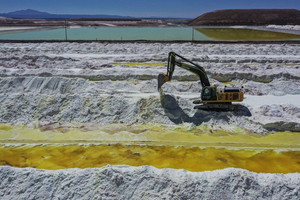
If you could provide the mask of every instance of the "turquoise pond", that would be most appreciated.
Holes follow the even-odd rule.
[[[191,27],[99,27],[95,28],[89,27],[84,27],[80,28],[67,28],[67,39],[70,40],[185,40],[189,41],[194,39],[195,40],[214,40],[195,30]],[[65,29],[63,28],[59,28],[61,29],[43,30],[29,31],[16,33],[0,34],[0,40],[66,40]]]
[[[91,40],[125,40],[129,41],[140,40],[175,41],[185,41],[226,40],[244,40],[242,41],[251,40],[300,40],[300,34],[293,34],[261,30],[256,30],[248,28],[212,27],[195,27],[197,28],[190,27],[94,27],[80,27],[78,28],[67,28],[66,30],[63,28],[43,30],[35,30],[12,33],[0,33],[0,40],[67,40]]]

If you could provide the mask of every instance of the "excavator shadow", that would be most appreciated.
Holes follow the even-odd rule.
[[[229,122],[231,116],[248,116],[248,117],[252,116],[251,112],[250,111],[247,107],[242,105],[238,105],[237,109],[234,111],[209,111],[199,110],[191,117],[185,113],[178,103],[174,96],[166,94],[161,94],[161,103],[163,108],[166,115],[170,120],[176,124],[180,124],[186,122],[190,123],[194,123],[196,125],[201,125],[203,122],[207,122],[212,119],[219,120],[221,120]]]

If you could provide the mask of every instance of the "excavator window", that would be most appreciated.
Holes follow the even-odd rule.
[[[210,91],[209,88],[205,88],[204,93],[205,96],[209,96],[210,95]]]
[[[216,88],[204,88],[202,92],[202,99],[205,100],[217,100],[216,92]]]
[[[202,99],[205,100],[210,100],[211,98],[211,92],[210,88],[206,88],[203,90]]]

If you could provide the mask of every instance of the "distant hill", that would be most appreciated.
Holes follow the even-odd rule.
[[[35,10],[29,9],[25,9],[27,10],[21,10],[13,12],[5,13],[0,13],[0,16],[3,17],[13,18],[22,19],[60,19],[79,18],[135,18],[133,17],[128,16],[110,15],[86,15],[66,14],[53,14],[46,12],[42,12]]]
[[[206,13],[190,21],[188,25],[194,26],[205,25],[266,25],[270,24],[283,25],[300,25],[300,11],[295,9],[233,9],[229,10],[218,10],[211,12]]]

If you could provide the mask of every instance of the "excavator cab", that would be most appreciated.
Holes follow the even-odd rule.
[[[205,87],[202,89],[201,96],[202,101],[213,101],[217,100],[217,88],[214,86],[210,87]]]
[[[234,102],[242,102],[244,98],[244,94],[241,88],[229,88],[225,87],[224,89],[217,88],[215,85],[211,85],[209,81],[208,77],[204,69],[204,68],[181,56],[173,52],[169,52],[167,74],[161,73],[158,76],[158,91],[164,83],[171,80],[176,66],[180,67],[193,73],[198,75],[202,86],[201,99],[197,100],[192,103],[197,104],[201,104],[194,107],[195,109],[210,110],[234,110],[236,106],[231,104]],[[180,60],[175,59],[178,57]]]

